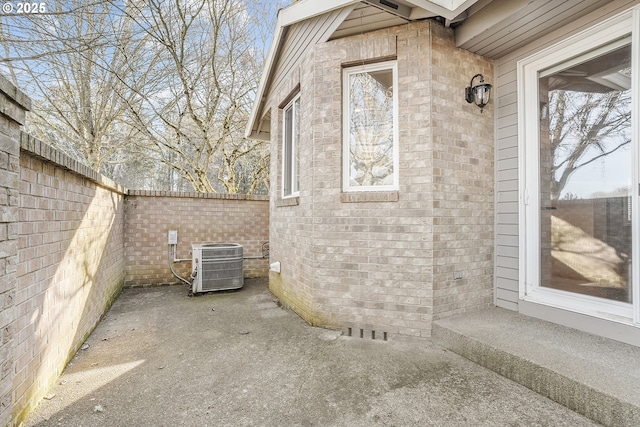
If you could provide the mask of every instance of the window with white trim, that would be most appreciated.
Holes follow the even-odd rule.
[[[398,190],[398,173],[399,166],[398,151],[398,111],[397,88],[397,61],[391,61],[348,68],[343,69],[343,191],[383,191]]]
[[[284,108],[283,131],[283,143],[282,194],[283,198],[297,196],[299,192],[299,154],[298,149],[300,128],[299,130],[300,114],[300,96],[298,95]]]

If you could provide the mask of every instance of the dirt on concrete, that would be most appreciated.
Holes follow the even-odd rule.
[[[249,279],[241,290],[189,297],[185,286],[126,289],[69,365],[54,388],[27,421],[26,426],[440,426],[595,426],[591,421],[529,390],[427,341],[390,336],[388,341],[346,337],[335,331],[311,327],[292,312],[282,309],[269,291],[266,279]]]

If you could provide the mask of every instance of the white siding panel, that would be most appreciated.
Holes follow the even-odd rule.
[[[499,181],[497,185],[497,191],[500,192],[514,191],[517,192],[518,190],[518,181],[516,180],[508,180],[504,181]]]
[[[517,159],[518,155],[518,150],[517,146],[510,146],[508,147],[498,148],[498,160],[512,159],[515,158]]]
[[[508,213],[510,214],[498,214],[498,222],[502,223],[503,224],[513,224],[517,225],[518,223],[518,213],[514,214]]]
[[[509,89],[503,86],[512,85],[516,78],[516,70],[509,67],[503,67],[498,69],[496,73],[501,84],[500,89]]]
[[[512,73],[509,73],[504,76],[498,76],[496,83],[496,91],[501,94],[516,93],[517,88],[516,79],[515,67]],[[502,102],[502,94],[499,99],[499,102]]]
[[[507,309],[513,311],[518,311],[518,307],[517,303],[515,303],[509,300],[510,301],[499,299],[496,300],[496,305],[497,307]]]
[[[501,254],[499,263],[497,263],[497,268],[502,268],[510,270],[517,271],[518,269],[518,258],[512,258],[505,256]],[[508,284],[515,289],[517,289],[517,283],[512,283],[509,278]]]
[[[498,278],[509,279],[509,282],[512,286],[514,280],[516,283],[516,290],[517,288],[517,283],[519,278],[518,271],[517,269],[507,268],[502,267],[498,266],[496,270]]]
[[[500,235],[496,237],[499,245],[504,246],[517,247],[518,245],[518,236],[504,235]],[[513,256],[513,252],[509,252],[509,256]]]
[[[362,3],[353,10],[331,37],[331,39],[335,39],[352,35],[365,33],[374,30],[407,23],[407,20],[395,16],[375,7]]]
[[[495,257],[496,267],[496,279],[495,300],[496,306],[517,311],[518,297],[518,280],[519,274],[518,263],[518,217],[517,213],[518,199],[518,158],[517,135],[517,94],[516,69],[514,64],[497,65],[496,100],[498,107],[496,119],[496,151],[496,200],[496,253]]]
[[[511,170],[515,170],[514,174],[504,176],[504,180],[511,179],[518,179],[518,159],[511,159],[503,159],[498,161],[497,166],[498,172]],[[500,175],[498,178],[499,179],[503,178]]]
[[[517,293],[518,292],[518,288],[517,279],[516,281],[508,279],[500,278],[498,279],[501,285],[500,289],[508,291],[516,292]],[[516,294],[516,299],[513,301],[516,302],[517,300],[517,296]]]
[[[513,213],[517,214],[518,212],[518,203],[516,202],[506,202],[504,203],[498,203],[497,206],[497,213]],[[517,245],[517,241],[515,245],[516,247]]]
[[[510,126],[503,128],[497,130],[497,136],[496,134],[497,139],[503,140],[503,141],[507,142],[510,140],[513,144],[505,146],[508,147],[517,147],[517,126]]]
[[[505,235],[518,236],[518,227],[513,225],[505,224],[500,224],[499,226],[498,224],[497,234],[501,235]],[[517,254],[514,255],[517,256]]]
[[[502,192],[498,193],[498,195],[497,199],[498,203],[505,202],[518,202],[519,198],[518,197],[519,195],[517,191],[504,191],[506,192]],[[516,229],[516,234],[517,232],[517,227]]]
[[[498,170],[498,172],[497,177],[499,181],[502,181],[517,180],[518,176],[518,172],[517,168],[504,168],[506,169]]]
[[[505,300],[509,300],[515,297],[516,299],[518,296],[518,292],[516,291],[512,291],[504,289],[501,289],[498,293],[497,295],[498,299]]]
[[[517,113],[517,94],[514,92],[509,92],[509,94],[499,98],[498,101],[498,108],[501,109],[509,108],[510,110],[505,112],[508,114],[512,112],[513,113]]]
[[[501,99],[501,105],[497,107],[498,115],[498,117],[500,117],[517,114],[517,103],[515,102],[505,103],[505,99]]]
[[[513,302],[518,300],[518,291],[512,291],[502,288],[496,293],[496,306],[516,311],[517,309],[517,303]]]
[[[499,109],[498,112],[499,116],[502,112],[502,116],[497,119],[496,124],[498,129],[502,128],[506,128],[510,127],[517,126],[517,114],[513,112],[513,108],[506,109]],[[506,110],[506,115],[505,113]]]
[[[511,258],[513,246],[511,247],[503,245],[498,249],[497,255],[500,255],[500,261],[499,266],[508,268],[513,269],[518,269],[518,258]]]
[[[506,82],[510,80],[511,80],[505,75],[513,72],[514,74],[514,79],[515,77],[515,72],[512,68],[508,63],[509,62],[497,62],[495,65],[495,76],[501,80],[501,81]]]

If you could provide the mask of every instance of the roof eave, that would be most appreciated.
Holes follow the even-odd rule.
[[[407,3],[409,3],[416,7],[423,9],[425,11],[425,15],[440,16],[448,20],[453,20],[467,10],[479,0],[469,0],[456,2],[452,0],[449,7],[440,5],[440,3],[447,3],[441,1],[437,2],[428,0],[407,0]]]
[[[278,55],[282,45],[282,39],[288,27],[299,22],[339,9],[360,3],[362,0],[325,0],[321,2],[316,0],[301,0],[278,11],[277,24],[267,57],[245,133],[245,137],[252,139],[261,139],[265,138],[265,132],[260,130],[259,125],[263,111],[267,88],[269,84]],[[422,9],[425,13],[420,16],[409,17],[413,19],[422,19],[428,16],[440,15],[449,20],[454,19],[479,0],[448,0],[452,8],[446,6],[447,1],[413,0],[406,0],[406,2],[418,8]]]
[[[257,130],[258,121],[262,118],[257,116],[262,112],[265,100],[265,96],[267,88],[282,42],[282,38],[285,32],[286,28],[294,24],[334,10],[355,4],[360,2],[360,0],[325,0],[321,3],[316,0],[302,0],[278,11],[276,26],[263,71],[257,91],[256,96],[245,132],[245,138],[263,140],[265,133]]]

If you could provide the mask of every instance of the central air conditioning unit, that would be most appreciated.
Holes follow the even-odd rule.
[[[243,246],[233,243],[202,243],[192,245],[192,293],[195,294],[203,292],[238,289],[242,287],[244,283],[243,258]]]

